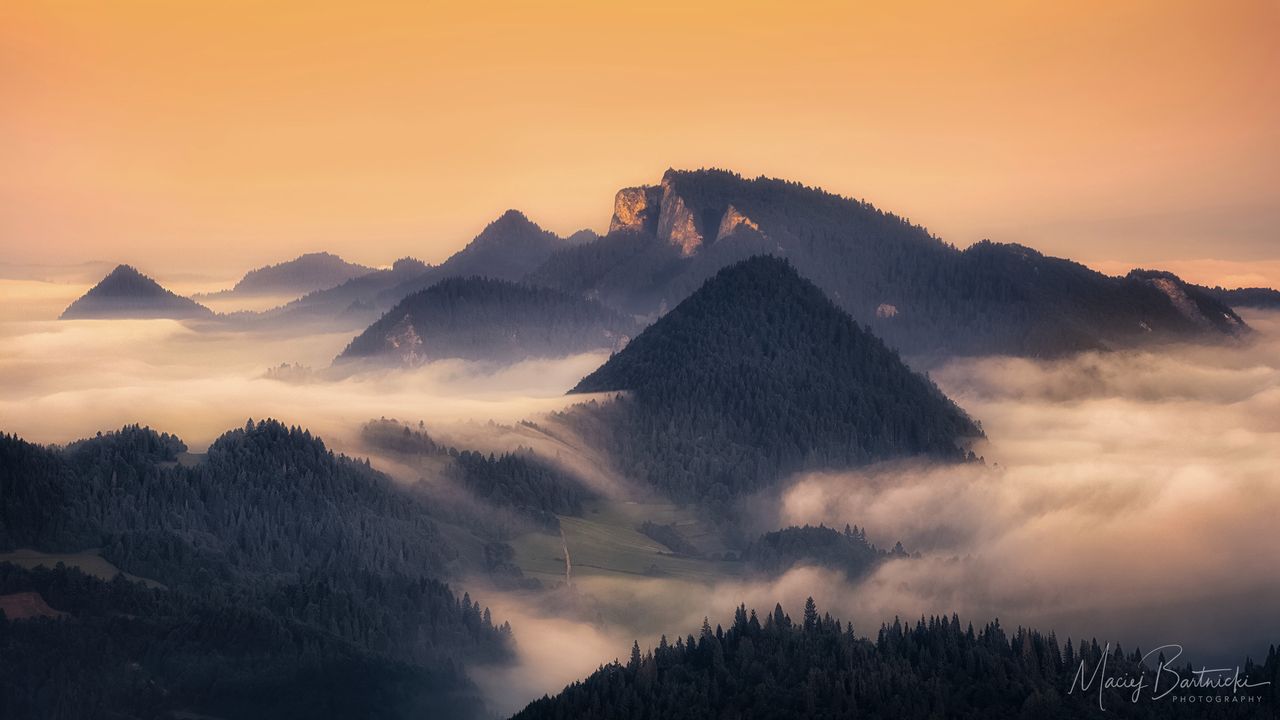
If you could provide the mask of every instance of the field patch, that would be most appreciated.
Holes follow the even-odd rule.
[[[165,585],[153,580],[123,572],[103,557],[98,549],[92,549],[77,553],[46,553],[29,549],[19,549],[8,553],[0,553],[0,562],[10,562],[21,567],[29,569],[42,566],[52,569],[60,562],[69,567],[75,567],[87,574],[106,580],[112,580],[117,574],[121,574],[131,581],[142,583],[150,588],[168,589]]]
[[[582,517],[563,516],[559,518],[563,536],[537,532],[524,534],[510,542],[516,551],[516,563],[524,573],[552,584],[565,579],[564,546],[568,547],[574,577],[611,576],[668,577],[699,581],[710,581],[739,574],[739,563],[708,559],[724,550],[719,538],[688,509],[669,504],[622,502],[589,503]],[[688,557],[673,553],[671,549],[639,532],[637,527],[646,520],[657,523],[674,525],[682,535],[699,549],[701,557]]]

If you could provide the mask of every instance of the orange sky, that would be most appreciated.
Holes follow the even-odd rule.
[[[802,180],[900,212],[962,247],[982,237],[1019,242],[1100,265],[1182,263],[1207,279],[1255,275],[1280,286],[1280,2],[836,2],[323,3],[94,0],[38,3],[12,0],[0,7],[0,262],[130,261],[150,270],[228,272],[320,248],[376,265],[406,254],[439,261],[507,207],[517,207],[556,232],[605,227],[616,188],[657,179],[666,167],[717,166]]]

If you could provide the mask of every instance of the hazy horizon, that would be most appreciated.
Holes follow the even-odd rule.
[[[140,3],[20,3],[7,6],[0,24],[0,153],[0,230],[7,262],[23,263],[129,262],[162,274],[196,267],[223,276],[320,248],[375,265],[405,255],[438,262],[510,207],[559,234],[604,226],[617,188],[657,181],[666,168],[717,167],[795,180],[875,203],[962,247],[981,239],[1020,243],[1095,266],[1231,264],[1192,279],[1254,277],[1258,284],[1279,285],[1276,229],[1280,224],[1280,93],[1271,77],[1280,53],[1271,36],[1280,6],[1257,0],[1222,9],[1194,2],[1085,3],[1059,7],[925,2],[877,5],[810,2],[779,9],[763,3],[654,6],[649,14],[575,2],[542,7],[351,7],[336,3],[221,4],[197,8]]]
[[[848,717],[901,720],[947,717],[1086,717],[1103,706],[1127,718],[1271,717],[1280,701],[1280,545],[1273,537],[1280,498],[1280,0],[1085,0],[1075,3],[795,0],[469,2],[17,0],[0,8],[0,716],[27,717],[457,718]],[[1156,695],[1170,648],[1209,676]],[[1091,665],[1099,688],[1076,687]]]

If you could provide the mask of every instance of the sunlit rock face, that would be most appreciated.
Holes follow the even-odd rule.
[[[704,238],[699,228],[694,214],[675,191],[671,182],[666,177],[660,186],[648,186],[624,188],[615,195],[614,211],[610,224],[610,232],[625,231],[655,233],[658,238],[675,246],[686,256],[693,254],[703,244]]]
[[[407,367],[414,367],[422,364],[426,360],[423,348],[423,341],[414,328],[411,316],[407,313],[392,329],[385,338],[386,348],[391,351],[400,364]]]
[[[622,188],[615,196],[614,211],[610,224],[609,232],[625,231],[644,232],[656,232],[658,224],[660,202],[662,189],[654,186]]]
[[[1204,325],[1209,324],[1194,302],[1190,299],[1177,282],[1171,279],[1160,277],[1148,281],[1166,295],[1175,309],[1182,315],[1193,322]]]
[[[1197,328],[1204,329],[1214,329],[1229,335],[1238,335],[1248,332],[1248,328],[1234,311],[1199,292],[1196,288],[1187,285],[1176,276],[1170,273],[1157,271],[1134,270],[1127,277],[1132,280],[1140,280],[1160,291],[1166,298],[1177,314]],[[1143,322],[1144,331],[1151,331],[1150,326]]]
[[[661,187],[661,211],[659,216],[657,233],[659,238],[679,248],[684,256],[690,256],[701,247],[704,238],[697,225],[695,215],[676,192],[669,178],[664,177]]]
[[[726,237],[743,226],[752,230],[759,231],[759,225],[742,213],[732,205],[729,205],[721,220],[715,239],[718,241]]]

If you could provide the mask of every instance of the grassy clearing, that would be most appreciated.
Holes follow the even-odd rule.
[[[142,583],[151,588],[168,589],[164,585],[155,581],[123,572],[100,555],[100,551],[96,549],[87,550],[79,553],[48,553],[27,549],[19,549],[8,553],[0,553],[0,562],[10,562],[27,569],[42,566],[52,569],[60,562],[69,567],[75,567],[87,574],[106,580],[111,580],[118,574],[122,574],[129,580]]]
[[[669,577],[698,581],[709,581],[738,574],[737,563],[676,556],[668,548],[640,533],[636,528],[644,520],[665,524],[675,523],[682,533],[704,553],[724,551],[717,537],[688,510],[673,505],[623,502],[603,502],[590,505],[581,518],[562,516],[560,520],[572,561],[574,577],[611,576],[633,576]],[[528,533],[511,542],[516,551],[516,562],[526,574],[550,582],[562,580],[564,576],[564,559],[560,536],[541,533]]]

